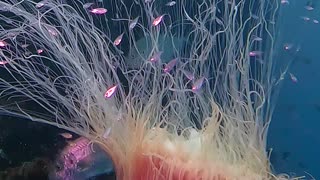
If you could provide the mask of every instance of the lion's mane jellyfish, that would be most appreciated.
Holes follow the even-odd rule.
[[[273,174],[266,148],[266,139],[281,78],[274,59],[277,42],[277,22],[280,0],[181,0],[173,1],[151,0],[113,0],[102,2],[84,3],[80,1],[64,1],[47,0],[36,3],[30,0],[1,0],[0,5],[0,48],[1,72],[0,77],[1,111],[26,118],[36,122],[49,124],[78,134],[101,146],[102,150],[112,158],[118,180],[240,180],[290,179],[285,175],[277,175]]]

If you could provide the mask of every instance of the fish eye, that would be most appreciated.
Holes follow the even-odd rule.
[[[71,159],[70,158],[69,163],[73,165],[74,163],[75,162]]]
[[[63,168],[61,164],[57,163],[55,164],[55,168],[57,171],[61,171]]]

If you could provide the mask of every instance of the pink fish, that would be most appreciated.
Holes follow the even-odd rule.
[[[249,51],[249,56],[254,57],[256,56],[260,56],[264,53],[260,51],[251,51],[250,53]]]
[[[181,70],[183,74],[187,77],[188,80],[193,80],[194,79],[194,75],[190,72],[182,69],[183,70]]]
[[[106,13],[107,13],[107,9],[103,8],[93,8],[95,9],[91,9],[90,12],[94,14],[101,15],[102,15]]]
[[[291,81],[295,83],[299,82],[298,81],[297,77],[291,73],[289,73]]]
[[[55,29],[48,27],[50,28],[47,28],[48,31],[51,35],[56,36],[58,35],[58,33]]]
[[[281,4],[289,4],[289,0],[281,0]]]
[[[44,6],[45,4],[46,2],[47,4],[47,0],[45,0],[38,2],[35,6],[36,8],[40,8]]]
[[[113,86],[106,91],[104,95],[105,98],[109,98],[113,96],[111,95],[114,95],[117,89],[118,85],[115,85]]]
[[[0,65],[4,65],[8,63],[8,61],[0,61]]]
[[[170,62],[165,65],[164,72],[166,73],[170,72],[177,63],[179,58],[176,58],[170,61]]]
[[[86,9],[90,8],[94,3],[85,3],[84,5],[83,3],[83,8]]]
[[[121,34],[115,39],[113,44],[116,46],[117,46],[121,43],[124,33]]]
[[[160,23],[163,19],[164,15],[162,15],[158,17],[153,20],[152,25],[152,26],[156,26],[160,24]]]
[[[194,82],[193,86],[192,87],[192,91],[195,92],[196,92],[202,87],[205,77],[202,77],[200,78]]]
[[[72,134],[65,132],[66,133],[62,133],[58,134],[60,135],[66,139],[71,139],[73,137]]]
[[[39,54],[40,54],[44,51],[42,49],[38,49],[37,52]]]
[[[0,41],[0,47],[4,47],[8,45],[7,44],[5,41],[1,40]]]
[[[150,62],[154,62],[152,63],[159,61],[162,53],[162,51],[158,51],[160,52],[154,54],[150,59]]]

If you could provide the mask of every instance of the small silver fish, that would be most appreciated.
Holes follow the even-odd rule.
[[[173,6],[177,3],[175,1],[171,1],[167,3],[166,2],[166,6]]]
[[[297,83],[298,81],[297,77],[293,74],[291,73],[289,73],[291,81],[294,83]]]
[[[135,29],[133,28],[137,25],[139,18],[140,17],[136,17],[136,18],[132,20],[129,24],[129,30]]]
[[[196,92],[202,87],[205,77],[202,77],[200,78],[194,82],[193,86],[192,87],[192,91],[195,92]]]
[[[191,72],[181,69],[182,73],[186,76],[188,80],[193,80],[194,78],[193,72],[192,74]]]
[[[116,46],[117,46],[121,43],[124,33],[121,34],[115,39],[113,44]]]
[[[47,0],[45,0],[38,2],[35,6],[36,8],[40,8],[44,6],[47,2]]]
[[[164,52],[160,51],[159,52],[154,54],[150,59],[151,60],[149,61],[154,63],[160,60],[161,54]]]
[[[167,64],[165,66],[164,71],[165,73],[169,73],[174,67],[177,63],[179,58],[176,58],[172,60]]]
[[[94,3],[86,3],[84,4],[83,5],[84,10],[85,9],[89,9]]]
[[[72,134],[71,134],[67,132],[63,132],[65,133],[60,133],[59,135],[66,139],[71,139],[73,137]]]
[[[162,16],[159,16],[153,20],[152,25],[152,26],[156,26],[160,24],[160,22],[162,22],[164,15],[160,15]]]
[[[8,156],[6,154],[3,149],[0,149],[0,158],[7,160],[9,160]]]

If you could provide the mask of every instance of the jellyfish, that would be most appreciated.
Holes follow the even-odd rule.
[[[0,4],[2,14],[0,18],[0,48],[1,72],[0,76],[1,112],[7,113],[40,123],[45,123],[77,134],[100,146],[102,150],[112,159],[117,179],[122,180],[189,180],[193,179],[214,180],[225,180],[244,179],[248,180],[291,179],[285,174],[276,175],[272,170],[266,147],[267,134],[283,73],[279,74],[275,58],[277,46],[277,18],[280,12],[279,0],[181,0],[173,2],[154,0],[136,0],[132,1],[116,0],[85,4],[80,1],[67,2],[55,1],[43,1],[36,3],[30,0],[2,0]],[[126,64],[130,58],[130,52],[136,52],[143,61],[136,68],[129,68]],[[144,38],[148,39],[145,52],[137,43]],[[250,56],[251,51],[261,52],[258,58]],[[163,57],[172,57],[174,61],[162,60]],[[186,42],[183,46],[179,42]]]

